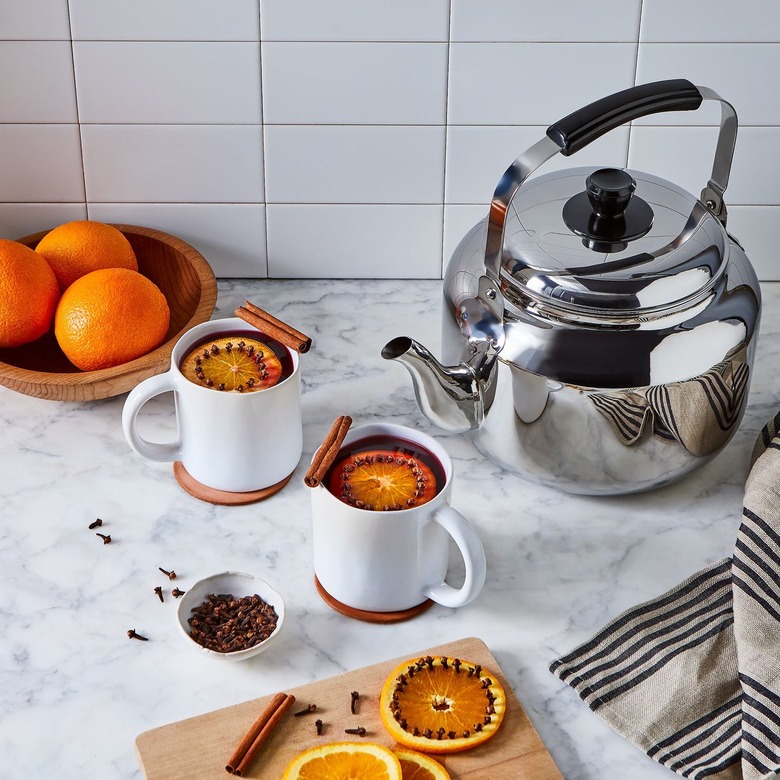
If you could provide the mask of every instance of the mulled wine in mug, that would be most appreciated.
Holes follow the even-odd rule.
[[[300,403],[300,360],[297,353],[266,334],[251,328],[239,317],[201,323],[184,334],[174,347],[169,371],[141,382],[129,395],[123,410],[123,427],[128,443],[141,456],[154,461],[179,461],[191,478],[203,485],[220,491],[239,492],[259,491],[276,485],[289,477],[299,462],[302,452],[302,423]],[[142,406],[155,397],[170,390],[174,393],[178,435],[175,440],[163,443],[147,441],[138,432],[137,418]]]
[[[477,597],[485,582],[486,564],[483,546],[473,526],[449,504],[453,475],[452,463],[446,451],[432,438],[412,428],[377,422],[350,429],[332,465],[312,494],[313,544],[314,571],[320,586],[331,598],[353,609],[371,612],[396,612],[414,608],[429,599],[448,607],[461,607]],[[459,588],[445,582],[449,565],[450,539],[454,540],[465,564],[465,579]]]

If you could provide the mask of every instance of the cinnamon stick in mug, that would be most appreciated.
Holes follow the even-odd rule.
[[[352,418],[343,414],[335,420],[322,444],[315,454],[304,479],[305,484],[309,487],[313,488],[318,486],[333,463],[340,449],[352,422]]]
[[[235,316],[239,317],[249,324],[267,334],[286,346],[300,353],[308,352],[311,347],[312,342],[311,338],[248,301],[245,301],[243,305],[234,311]]]

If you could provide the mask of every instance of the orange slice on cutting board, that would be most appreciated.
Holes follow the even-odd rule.
[[[450,776],[443,766],[429,756],[411,750],[398,748],[394,751],[401,765],[402,775],[402,780],[451,780]]]
[[[493,673],[476,664],[457,658],[428,656],[424,658],[412,659],[398,665],[385,681],[380,697],[380,715],[385,728],[399,744],[426,753],[442,754],[460,752],[480,745],[491,739],[497,733],[506,709],[506,697],[503,689]]]
[[[384,746],[370,742],[337,742],[313,747],[299,754],[287,767],[281,780],[344,780],[350,778],[372,780],[403,780],[400,762],[393,752]]]
[[[328,478],[328,490],[345,501],[359,508],[377,511],[401,510],[424,504],[432,499],[437,493],[436,479],[430,468],[420,460],[388,450],[366,450],[340,459],[333,467]]]

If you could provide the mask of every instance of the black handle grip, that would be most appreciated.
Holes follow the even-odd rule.
[[[575,111],[547,128],[547,136],[561,148],[561,154],[565,156],[571,155],[609,131],[625,123],[641,117],[660,112],[696,110],[704,99],[696,86],[686,79],[672,79],[640,85],[612,94]]]

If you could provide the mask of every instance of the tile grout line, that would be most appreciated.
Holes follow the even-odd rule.
[[[634,64],[633,85],[637,86],[640,47],[641,43],[641,34],[644,0],[639,0],[639,11],[637,23],[636,40],[636,51]],[[626,151],[625,168],[628,168],[630,155],[634,122],[629,122]]]
[[[441,247],[440,270],[441,277],[443,280],[447,259],[445,255],[445,232],[446,210],[446,188],[448,171],[447,158],[447,153],[449,133],[449,107],[452,29],[452,0],[448,2],[448,31],[446,57],[444,107],[444,129],[443,168],[441,199]]]
[[[261,0],[257,0],[258,38],[257,44],[258,48],[258,56],[260,100],[260,135],[262,146],[262,153],[261,157],[263,184],[263,205],[264,228],[263,232],[265,252],[265,278],[271,278],[268,233],[268,188],[266,158],[267,151],[266,136],[266,121],[263,56],[263,46]]]
[[[81,165],[82,183],[84,195],[84,199],[83,203],[85,210],[86,219],[89,219],[90,213],[87,192],[86,171],[82,125],[80,118],[80,111],[78,90],[76,72],[74,42],[71,7],[71,0],[68,0],[67,4],[68,24],[70,43],[74,101],[76,114],[76,124],[78,128],[79,144],[79,148],[81,159]]]

